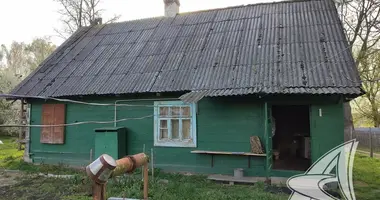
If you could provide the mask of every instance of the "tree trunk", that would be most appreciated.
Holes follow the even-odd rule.
[[[377,114],[377,111],[373,111],[372,110],[373,114],[374,127],[379,127],[380,125],[379,118]]]
[[[352,137],[351,139],[351,132],[355,131],[354,130],[354,127],[352,118],[351,107],[349,102],[347,102],[343,104],[344,108],[344,133],[345,141],[347,141],[353,139]]]
[[[371,105],[371,112],[374,125],[374,127],[379,127],[380,123],[380,118],[378,110],[378,105],[377,107],[376,99],[370,99],[369,97],[369,101]]]

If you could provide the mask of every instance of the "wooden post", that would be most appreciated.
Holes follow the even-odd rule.
[[[147,200],[148,198],[148,163],[145,163],[144,166],[144,173],[143,171],[144,177],[144,192],[143,190],[144,196],[144,200]]]
[[[353,128],[354,127],[350,126],[350,140],[354,139],[353,138]]]
[[[93,200],[106,200],[106,184],[99,184],[95,182],[94,181],[93,190]]]
[[[369,133],[370,147],[370,157],[373,158],[373,145],[372,132],[370,127],[369,131],[370,129]]]
[[[21,124],[25,125],[24,124],[24,101],[25,100],[21,99],[20,116],[20,120]],[[22,142],[21,142],[23,138],[24,130],[26,128],[22,127],[21,128],[21,129],[19,133],[18,149],[20,151],[22,146]]]
[[[151,152],[151,159],[150,160],[151,164],[151,168],[152,172],[151,171],[152,175],[152,180],[154,180],[154,157],[153,153],[154,155],[153,149],[152,147]]]
[[[145,144],[143,144],[143,153],[145,153]],[[143,173],[143,171],[145,166],[146,165],[142,166],[141,170],[142,170]],[[142,173],[142,179],[144,179],[144,174]]]

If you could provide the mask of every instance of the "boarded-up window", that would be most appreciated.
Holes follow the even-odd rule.
[[[57,125],[64,124],[65,122],[65,104],[43,104],[42,109],[42,125]],[[56,144],[63,144],[64,142],[64,126],[51,126],[47,127],[42,127],[41,130],[41,134],[40,141],[41,143]]]

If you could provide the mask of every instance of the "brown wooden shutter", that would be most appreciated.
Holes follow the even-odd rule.
[[[65,122],[65,104],[43,104],[42,109],[42,124],[45,125],[55,125],[64,124]],[[42,127],[41,130],[41,134],[40,141],[41,143],[56,144],[63,144],[64,142],[64,126],[54,126],[50,127]]]
[[[65,104],[55,104],[54,111],[54,124],[57,125],[61,124],[65,124]],[[64,126],[55,126],[57,127],[53,127],[53,143],[56,144],[63,144],[64,142]]]
[[[54,105],[52,104],[43,104],[42,107],[42,121],[41,119],[42,125],[51,125],[53,124],[52,120],[54,116]],[[41,129],[41,133],[40,142],[43,143],[50,143],[52,134],[51,133],[51,127],[42,127]]]

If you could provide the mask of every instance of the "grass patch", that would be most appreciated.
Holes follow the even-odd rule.
[[[33,172],[37,172],[38,168],[33,165],[23,162],[23,155],[24,151],[22,150],[18,150],[17,138],[2,136],[0,140],[4,143],[0,145],[0,169],[19,170],[21,170]]]
[[[23,162],[22,159],[23,152],[17,150],[17,144],[13,138],[0,138],[6,144],[1,147],[0,168],[22,170],[28,172],[19,179],[17,184],[10,186],[0,187],[0,199],[54,199],[75,200],[90,200],[92,192],[92,183],[85,174],[84,171],[80,171],[68,168],[64,166],[44,165],[35,165]],[[192,199],[243,199],[284,200],[288,198],[288,195],[281,193],[271,193],[267,191],[264,184],[257,184],[249,186],[243,185],[236,185],[232,186],[220,184],[207,180],[205,176],[187,176],[179,174],[167,174],[155,169],[155,179],[149,181],[149,199],[167,200]],[[141,176],[141,170],[138,169],[134,174],[113,179],[108,182],[107,187],[107,197],[117,197],[142,198],[143,184]],[[73,179],[60,179],[44,177],[31,172],[47,172],[55,174],[76,174]],[[168,183],[161,183],[162,179],[168,180]]]
[[[21,159],[23,155],[23,151],[18,151],[17,148],[17,143],[15,138],[9,137],[0,137],[0,140],[5,144],[0,144],[0,167],[4,167],[5,166],[4,162],[7,162],[13,160]]]
[[[157,178],[155,180],[151,180],[149,186],[149,199],[169,200],[182,199],[211,199],[264,199],[279,199],[287,199],[289,195],[281,194],[274,194],[267,192],[264,183],[258,183],[254,185],[235,185],[233,186],[220,184],[207,180],[205,176],[201,176],[197,175],[187,176],[179,174],[175,174],[159,173]],[[138,174],[134,177],[124,177],[110,181],[107,188],[107,192],[108,196],[119,197],[124,197],[142,199],[142,194],[143,184],[141,180],[141,175]],[[167,183],[163,183],[158,180],[163,179],[168,181]]]
[[[243,199],[280,200],[288,199],[288,195],[284,194],[273,194],[266,191],[264,184],[256,184],[251,186],[239,185],[232,186],[219,184],[209,181],[203,176],[188,176],[177,174],[171,174],[159,173],[157,179],[149,181],[149,199],[160,200],[186,200],[201,199],[210,200],[218,199],[222,200],[226,199]],[[92,199],[91,194],[92,189],[90,180],[84,176],[79,176],[73,179],[58,179],[41,177],[31,174],[23,177],[18,184],[0,188],[0,199],[43,199],[88,200]],[[142,199],[143,183],[141,179],[141,174],[136,173],[134,174],[110,180],[107,185],[107,197],[124,197]],[[161,183],[159,179],[164,179],[168,181],[167,183]]]
[[[28,172],[39,172],[43,173],[62,174],[75,174],[82,173],[81,170],[74,169],[64,165],[63,164],[59,165],[48,165],[44,164],[36,165],[29,163],[24,162],[23,159],[24,150],[19,151],[17,148],[18,146],[16,138],[0,136],[0,140],[5,144],[0,144],[0,169],[17,170]]]
[[[380,159],[372,158],[365,155],[357,154],[354,161],[354,167],[353,171],[354,181],[354,187],[357,199],[377,199],[380,195]]]
[[[23,151],[18,151],[16,140],[9,137],[0,137],[4,144],[0,146],[0,168],[20,170],[28,172],[19,179],[16,185],[0,187],[0,199],[43,199],[88,200],[92,199],[91,194],[91,182],[85,174],[84,170],[77,170],[61,165],[33,165],[22,161]],[[161,200],[181,199],[251,199],[274,200],[287,199],[289,195],[281,192],[273,192],[274,188],[267,188],[264,184],[260,183],[253,185],[236,185],[232,186],[220,184],[208,180],[203,176],[189,176],[177,174],[169,174],[163,173],[158,170],[155,173],[155,180],[150,179],[149,188],[149,198]],[[370,200],[378,199],[380,195],[380,159],[372,158],[361,154],[357,154],[354,163],[354,187],[357,199]],[[143,183],[141,179],[141,171],[138,169],[133,175],[125,176],[115,179],[110,180],[107,186],[107,197],[117,197],[142,198]],[[68,179],[58,179],[39,176],[34,172],[50,173],[55,174],[75,174],[74,178]],[[168,180],[168,183],[161,183],[162,179]],[[0,174],[0,176],[6,177],[6,174]]]

